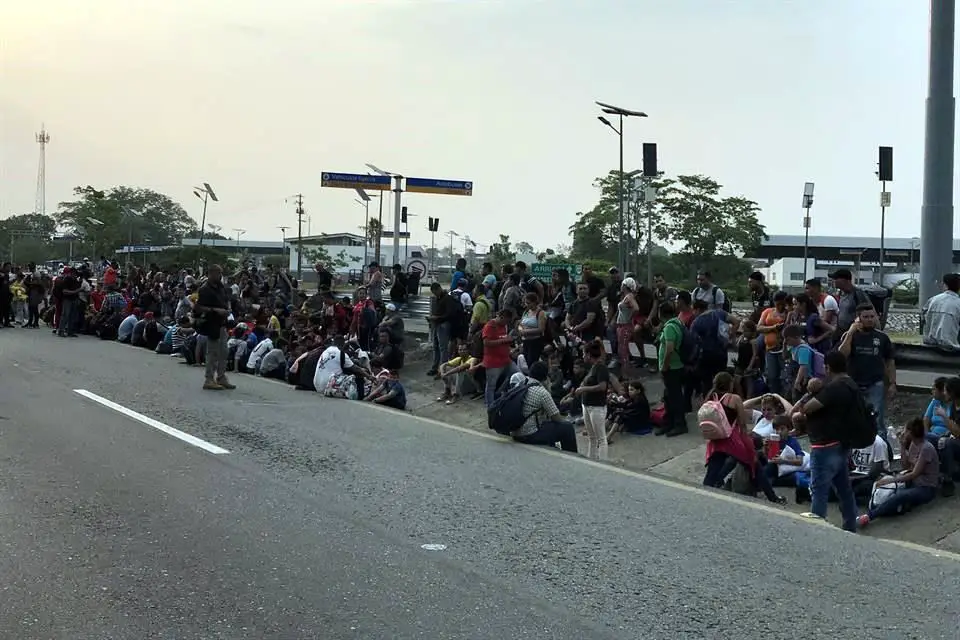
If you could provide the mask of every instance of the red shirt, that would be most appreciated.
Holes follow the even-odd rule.
[[[495,340],[508,337],[506,326],[495,321],[488,321],[482,330],[482,337],[484,341],[483,366],[487,369],[503,368],[509,365],[511,361],[511,346],[509,343],[492,346],[486,344],[486,340]]]
[[[102,291],[98,291],[94,290],[90,295],[94,308],[98,313],[101,309],[106,294]]]
[[[108,286],[116,284],[118,279],[117,272],[113,267],[108,267],[104,272],[103,279],[103,283]]]
[[[689,311],[685,311],[678,314],[678,318],[683,325],[687,328],[690,328],[691,323],[693,319],[693,310]]]

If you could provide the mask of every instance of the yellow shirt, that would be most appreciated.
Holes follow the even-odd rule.
[[[491,308],[488,299],[480,297],[475,301],[471,318],[471,324],[483,326],[489,321]]]
[[[271,331],[281,331],[281,325],[279,320],[276,315],[271,315],[268,321],[268,329]]]

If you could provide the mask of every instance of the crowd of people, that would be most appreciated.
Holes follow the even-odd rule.
[[[497,274],[490,262],[474,277],[461,259],[448,287],[435,281],[430,287],[429,321],[433,360],[428,374],[444,383],[440,401],[452,406],[470,397],[484,403],[492,429],[525,444],[555,446],[576,453],[578,427],[586,436],[588,458],[603,460],[617,432],[680,437],[695,423],[707,441],[703,485],[762,495],[774,503],[786,502],[775,488],[794,487],[797,502],[810,501],[812,515],[825,518],[829,500],[839,500],[845,528],[850,530],[952,492],[960,464],[960,378],[938,379],[928,412],[898,429],[887,429],[885,403],[897,391],[893,343],[879,327],[876,305],[856,286],[845,268],[829,274],[836,291],[828,293],[817,278],[807,282],[803,293],[773,292],[758,272],[748,278],[753,309],[741,315],[733,312],[727,296],[704,271],[691,291],[673,288],[658,274],[650,288],[612,267],[604,280],[585,266],[579,279],[558,267],[548,283],[532,277],[523,261],[503,266]],[[281,270],[249,267],[227,275],[215,264],[199,275],[189,268],[131,267],[123,275],[117,262],[65,266],[54,276],[39,273],[33,264],[21,269],[3,264],[9,287],[0,287],[2,324],[36,328],[43,319],[58,336],[96,335],[204,366],[206,391],[231,390],[230,371],[272,378],[331,397],[374,402],[402,410],[407,394],[399,376],[405,360],[405,330],[398,307],[406,301],[407,291],[390,289],[378,263],[369,265],[367,282],[345,298],[332,292],[330,272],[317,264],[318,291],[310,296]],[[662,378],[663,394],[649,399],[646,389],[653,374]],[[960,290],[960,275],[944,277],[945,294]],[[857,516],[857,500],[870,504],[865,514]],[[895,462],[893,440],[897,441],[903,456]]]
[[[741,315],[733,313],[727,296],[704,271],[691,291],[674,289],[658,274],[650,288],[612,267],[605,282],[586,266],[576,282],[563,267],[553,271],[550,283],[533,278],[524,262],[503,266],[498,274],[488,262],[476,278],[460,262],[448,287],[433,283],[429,315],[434,364],[427,374],[443,380],[442,402],[453,405],[465,398],[483,399],[493,429],[524,442],[577,450],[576,428],[586,436],[588,457],[604,460],[613,435],[619,431],[675,437],[687,433],[693,421],[707,440],[703,485],[761,494],[773,503],[786,503],[775,487],[794,487],[796,502],[810,502],[811,516],[826,517],[828,501],[840,500],[847,530],[867,525],[874,518],[907,511],[939,494],[952,495],[960,461],[960,414],[960,378],[937,381],[928,415],[896,427],[887,427],[886,406],[897,390],[894,344],[881,329],[877,303],[854,284],[850,270],[838,269],[829,276],[834,289],[828,293],[819,278],[807,281],[802,293],[773,292],[758,271],[748,277],[752,309]],[[661,376],[663,395],[647,398],[650,374]],[[960,284],[952,274],[944,279],[944,291],[955,297]],[[857,502],[869,508],[858,518]]]

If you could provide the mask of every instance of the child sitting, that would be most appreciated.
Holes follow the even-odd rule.
[[[608,429],[608,436],[621,430],[638,435],[649,434],[652,430],[650,418],[650,406],[641,380],[632,380],[626,384],[626,395],[612,398],[608,403],[608,423],[612,423],[612,429]]]

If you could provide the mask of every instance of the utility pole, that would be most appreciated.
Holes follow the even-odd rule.
[[[302,238],[302,229],[303,217],[305,214],[303,207],[303,198],[302,194],[296,194],[297,204],[296,212],[298,219],[298,247],[297,270],[297,274],[298,286],[302,286],[302,255],[303,251]]]
[[[40,151],[37,178],[35,205],[34,213],[42,215],[46,215],[46,199],[45,166],[46,148],[50,141],[50,135],[42,124],[40,132],[35,135],[35,140],[40,146]]]
[[[278,226],[277,228],[281,230],[282,236],[282,245],[281,256],[287,259],[287,268],[289,271],[289,255],[287,250],[286,241],[286,231],[290,229],[290,227],[284,226]]]

